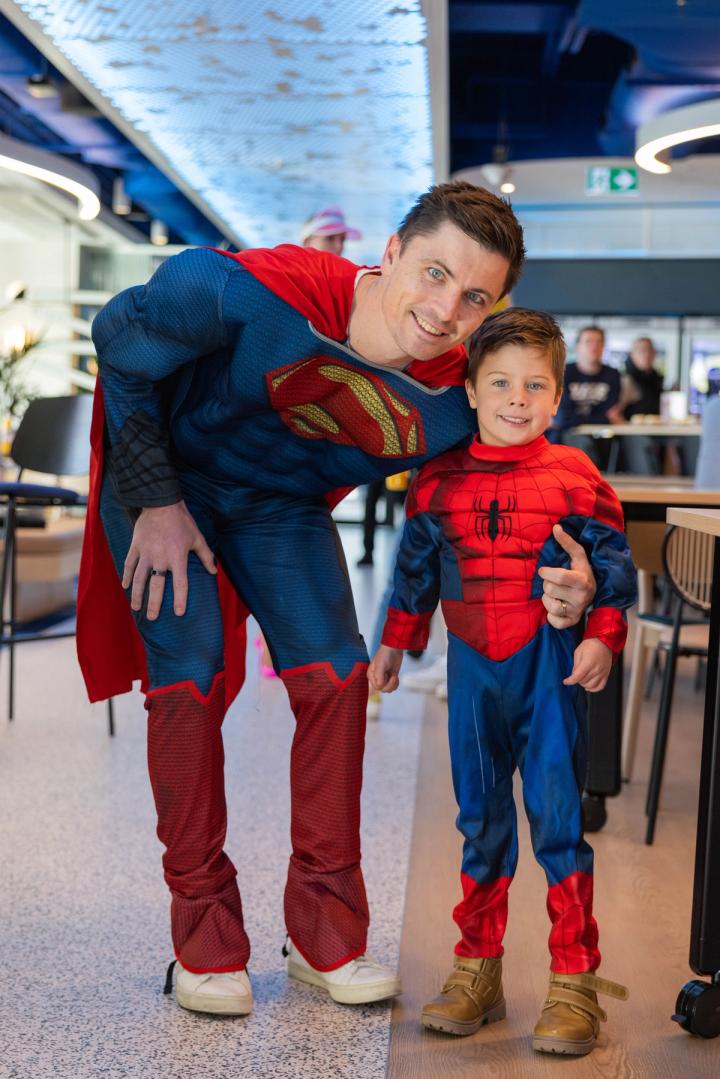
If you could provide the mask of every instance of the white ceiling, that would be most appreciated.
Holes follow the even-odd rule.
[[[433,153],[427,36],[441,0],[267,0],[258,4],[244,0],[68,0],[6,0],[2,8],[56,65],[96,103],[234,239],[255,246],[296,240],[304,218],[325,205],[340,203],[350,223],[364,230],[365,240],[349,246],[350,257],[374,260],[408,206],[433,180]]]

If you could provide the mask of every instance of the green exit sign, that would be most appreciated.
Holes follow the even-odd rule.
[[[614,167],[601,165],[587,167],[585,178],[585,194],[590,196],[607,195],[636,195],[638,191],[638,169],[632,166]]]

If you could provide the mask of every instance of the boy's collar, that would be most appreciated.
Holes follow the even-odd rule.
[[[477,459],[487,461],[514,461],[525,460],[535,455],[548,444],[547,440],[544,435],[540,435],[528,443],[515,446],[499,446],[483,444],[480,440],[480,436],[476,435],[470,444],[469,449],[470,454]]]

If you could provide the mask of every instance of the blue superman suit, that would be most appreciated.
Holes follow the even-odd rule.
[[[465,354],[461,348],[428,365],[414,364],[405,373],[371,365],[343,344],[358,267],[334,256],[288,248],[234,257],[204,249],[169,258],[146,285],[119,294],[97,317],[93,327],[105,407],[105,463],[99,504],[103,531],[120,575],[139,508],[185,502],[236,592],[261,625],[297,719],[291,759],[292,849],[285,899],[286,924],[293,942],[316,968],[331,970],[365,950],[368,913],[360,865],[359,813],[366,698],[366,648],[359,633],[343,555],[328,505],[328,492],[365,483],[417,465],[467,438],[473,422],[462,387]],[[235,870],[223,849],[226,826],[221,725],[225,707],[223,626],[216,579],[190,554],[188,608],[183,618],[174,617],[169,587],[157,622],[136,617],[146,659],[149,763],[164,853],[165,877],[172,893],[171,922],[176,957],[193,972],[244,968],[249,955]]]

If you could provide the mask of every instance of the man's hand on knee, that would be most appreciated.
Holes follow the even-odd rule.
[[[143,509],[135,525],[132,541],[124,566],[122,588],[131,588],[131,608],[137,612],[142,609],[146,586],[149,578],[147,613],[148,620],[155,620],[160,612],[167,574],[172,576],[174,614],[181,615],[185,613],[188,593],[187,562],[190,551],[194,551],[207,571],[215,575],[217,571],[213,554],[183,501],[170,506]]]
[[[542,601],[548,613],[548,623],[555,628],[563,629],[577,624],[596,594],[596,582],[588,559],[583,547],[569,536],[558,524],[553,527],[553,536],[570,557],[571,564],[569,569],[550,567],[543,567],[538,571],[543,581],[543,594]]]

